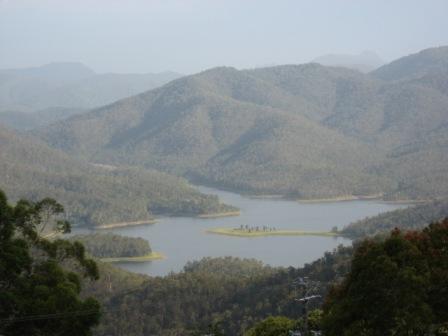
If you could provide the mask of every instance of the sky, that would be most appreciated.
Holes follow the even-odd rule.
[[[319,56],[330,53],[357,54],[365,50],[375,51],[385,62],[429,47],[448,45],[448,0],[225,0],[0,0],[0,68],[14,68],[35,66],[58,61],[82,62],[98,72],[138,73],[172,71],[188,74],[217,66],[233,66],[237,68],[249,68],[277,64],[295,64],[307,62]]]

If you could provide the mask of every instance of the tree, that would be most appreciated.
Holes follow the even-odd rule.
[[[320,309],[315,309],[311,311],[310,311],[308,315],[308,319],[309,329],[317,331],[317,330],[321,330],[321,326],[322,320],[323,311]]]
[[[324,307],[323,328],[327,335],[373,335],[428,335],[430,330],[444,328],[440,326],[447,321],[448,313],[448,243],[448,218],[441,222],[432,224],[422,231],[413,231],[405,234],[396,229],[383,241],[364,240],[357,249],[353,258],[351,271],[344,281],[331,290]]]
[[[290,334],[289,331],[294,330],[297,325],[297,322],[286,317],[280,316],[271,316],[260,322],[246,332],[244,336],[287,336]]]
[[[79,242],[72,243],[61,239],[49,240],[40,235],[40,232],[48,232],[48,224],[53,225],[55,232],[66,232],[70,230],[69,224],[57,218],[64,210],[55,200],[47,199],[37,203],[21,200],[14,206],[9,205],[5,195],[0,189],[0,335],[91,335],[90,329],[99,322],[100,307],[98,302],[91,298],[82,300],[79,296],[81,285],[79,273],[86,277],[98,279],[98,270],[95,262],[85,257],[84,248]]]

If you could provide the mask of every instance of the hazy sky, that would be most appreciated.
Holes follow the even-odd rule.
[[[302,63],[326,53],[338,53],[357,54],[364,50],[374,50],[386,61],[429,47],[448,44],[448,0],[236,0],[10,0],[0,0],[0,68],[20,67],[39,65],[55,61],[79,61],[100,72],[157,72],[167,70],[190,73],[215,66],[224,65],[246,68],[271,64]]]

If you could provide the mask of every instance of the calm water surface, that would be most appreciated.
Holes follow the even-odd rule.
[[[351,240],[343,238],[303,236],[268,237],[246,238],[207,234],[204,230],[217,227],[238,227],[242,225],[247,225],[252,227],[265,225],[279,229],[293,229],[323,231],[329,231],[334,226],[340,228],[358,219],[407,206],[402,204],[388,204],[375,201],[357,201],[326,203],[300,203],[293,201],[244,197],[238,194],[204,187],[197,188],[205,193],[218,195],[223,202],[236,206],[241,209],[241,215],[237,217],[229,217],[213,219],[207,219],[176,217],[168,217],[160,218],[158,224],[111,229],[106,231],[134,237],[142,237],[149,241],[153,250],[165,254],[167,259],[141,263],[121,263],[117,265],[130,271],[154,275],[165,275],[172,271],[176,272],[181,271],[183,267],[188,261],[197,260],[208,256],[212,257],[231,256],[243,258],[255,258],[273,266],[301,266],[322,256],[325,251],[331,251],[340,244],[349,245]]]

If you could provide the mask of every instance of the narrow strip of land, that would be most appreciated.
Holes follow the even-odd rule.
[[[99,259],[104,262],[145,262],[155,260],[166,259],[166,256],[161,253],[157,252],[152,252],[148,254],[143,256],[131,257],[124,257],[104,258]]]
[[[155,224],[157,221],[154,219],[149,219],[145,220],[135,221],[127,222],[123,222],[106,224],[95,226],[95,229],[106,229],[122,227],[133,226],[149,224]]]
[[[216,228],[212,229],[206,230],[207,233],[223,235],[239,237],[253,237],[276,236],[313,236],[336,237],[341,236],[341,234],[337,232],[323,231],[313,231],[291,230],[274,230],[268,231],[258,230],[243,230],[239,228]]]
[[[344,195],[335,197],[327,198],[305,199],[298,199],[296,200],[300,203],[322,203],[343,202],[349,201],[364,200],[379,200],[382,198],[383,194],[375,194],[371,195]]]
[[[228,212],[215,213],[205,214],[201,214],[196,217],[207,219],[205,218],[218,218],[223,217],[238,216],[240,215],[240,211],[230,211]]]

